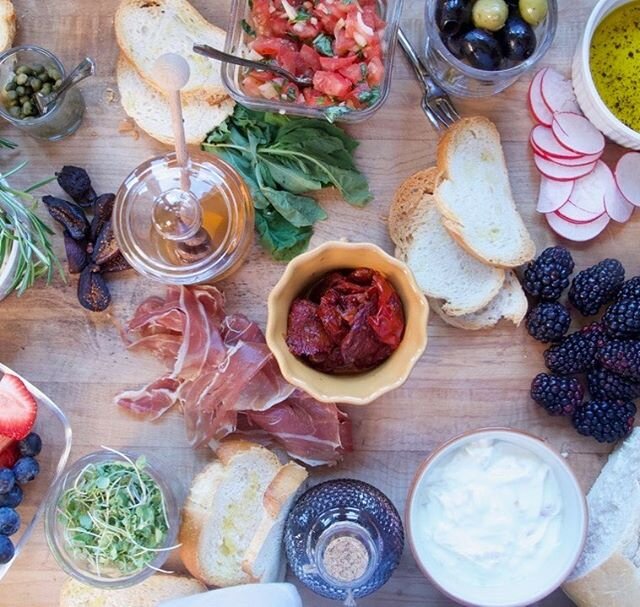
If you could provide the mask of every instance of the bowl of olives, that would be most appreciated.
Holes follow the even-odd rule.
[[[466,97],[478,97],[492,95],[508,87],[541,59],[552,43],[557,25],[557,0],[436,0],[426,3],[425,23],[427,32],[426,53],[426,63],[433,76],[443,88],[451,94]]]

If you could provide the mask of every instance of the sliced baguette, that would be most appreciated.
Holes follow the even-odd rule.
[[[437,173],[435,167],[417,173],[404,182],[397,191],[391,206],[388,223],[390,235],[396,246],[396,256],[410,267],[421,289],[428,297],[443,300],[442,307],[446,314],[457,316],[477,311],[487,305],[496,295],[503,285],[505,276],[504,270],[487,265],[470,255],[453,240],[442,224],[442,218],[433,198],[433,190]]]
[[[122,104],[125,111],[141,129],[155,139],[168,145],[174,144],[170,105],[165,95],[146,82],[138,73],[125,56],[121,54],[117,66],[117,80]],[[232,114],[235,104],[228,96],[212,103],[209,98],[193,96],[183,96],[183,115],[186,140],[188,144],[200,145],[210,131]]]
[[[59,601],[59,607],[156,607],[160,602],[185,597],[207,591],[206,586],[197,580],[185,576],[157,574],[132,587],[121,589],[102,589],[85,585],[72,578],[68,578],[62,586]]]
[[[11,0],[0,0],[0,52],[12,47],[16,31],[16,18],[14,6]]]
[[[491,328],[503,319],[508,320],[519,326],[527,312],[528,304],[526,296],[515,273],[510,270],[506,272],[505,284],[487,306],[476,312],[460,316],[450,316],[443,311],[441,301],[429,299],[430,304],[439,316],[449,325],[466,330],[479,330]]]
[[[290,462],[280,469],[265,493],[263,503],[263,517],[246,552],[242,568],[244,572],[257,582],[267,580],[274,581],[280,579],[283,575],[282,566],[284,562],[280,557],[282,539],[286,518],[291,508],[296,495],[307,478],[308,474],[304,468],[294,462]]]
[[[439,175],[435,190],[436,203],[444,218],[442,223],[459,244],[484,263],[508,268],[520,266],[535,256],[535,246],[515,205],[499,133],[491,121],[483,117],[473,117],[460,120],[448,130],[438,146],[438,164]]]
[[[588,494],[589,524],[585,548],[574,570],[562,588],[578,607],[638,607],[640,603],[640,428],[636,428],[629,437],[620,444],[611,455]]]
[[[223,49],[226,36],[225,31],[210,23],[186,0],[122,0],[115,14],[115,28],[117,41],[120,49],[149,85],[156,87],[154,64],[158,57],[166,53],[177,53],[186,59],[189,64],[191,74],[188,82],[182,92],[186,95],[193,95],[214,104],[227,96],[221,80],[220,63],[192,52],[194,43],[210,45],[218,49]]]
[[[190,573],[208,585],[222,587],[255,582],[276,582],[282,571],[281,537],[284,520],[296,492],[306,477],[304,469],[293,463],[282,466],[278,458],[266,448],[248,441],[236,439],[222,442],[217,451],[218,460],[208,466],[196,477],[184,507],[180,536],[182,560]]]

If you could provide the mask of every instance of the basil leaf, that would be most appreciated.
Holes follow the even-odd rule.
[[[293,21],[296,22],[305,22],[310,19],[312,15],[305,9],[304,8],[300,8],[297,12],[296,16]]]
[[[246,19],[242,19],[241,24],[241,26],[244,32],[250,36],[256,36],[256,32],[250,25],[247,21]]]
[[[297,228],[288,222],[278,213],[272,209],[256,210],[256,228],[262,245],[270,252],[274,259],[285,262],[290,260],[307,249],[312,233],[311,227]]]
[[[317,52],[322,55],[333,58],[334,54],[332,46],[331,38],[325,34],[319,34],[313,41],[313,45]]]
[[[260,159],[263,165],[269,172],[272,179],[283,189],[296,194],[302,194],[306,192],[323,189],[323,182],[312,178],[301,170],[299,163],[296,167],[295,163],[285,158],[274,157],[266,158]]]
[[[345,106],[332,106],[327,108],[324,112],[326,119],[331,123],[335,122],[340,117],[351,112],[351,109]]]
[[[278,213],[292,225],[297,228],[311,226],[319,220],[323,220],[327,218],[327,214],[318,204],[313,198],[305,196],[299,196],[283,190],[276,190],[269,188],[263,188],[262,192]]]

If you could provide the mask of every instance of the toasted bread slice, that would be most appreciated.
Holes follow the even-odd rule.
[[[12,47],[16,32],[16,18],[14,6],[11,0],[0,0],[0,52]]]
[[[163,601],[185,597],[207,591],[206,586],[197,580],[185,576],[156,574],[152,576],[135,586],[121,589],[103,589],[85,585],[72,578],[67,578],[62,587],[59,600],[59,607],[155,607]]]
[[[170,105],[165,95],[146,82],[137,72],[131,63],[121,53],[117,66],[117,80],[122,104],[125,111],[141,129],[155,139],[168,145],[174,144]],[[182,105],[186,142],[189,144],[200,145],[210,131],[221,123],[234,112],[235,102],[227,97],[212,104],[209,99],[195,96],[184,96]]]
[[[447,314],[455,316],[472,313],[486,306],[496,295],[503,285],[505,274],[504,270],[482,263],[459,246],[442,225],[442,217],[435,203],[433,192],[437,171],[434,167],[417,173],[404,182],[397,191],[392,204],[389,217],[389,232],[396,246],[396,256],[409,265],[420,287],[428,297],[443,300],[442,307]]]
[[[460,120],[446,132],[438,147],[438,162],[439,175],[434,194],[437,205],[444,218],[442,223],[460,245],[484,263],[508,268],[520,266],[535,256],[535,246],[515,205],[499,133],[491,121],[483,117],[473,117]]]
[[[444,312],[441,302],[430,298],[430,305],[446,323],[455,327],[468,330],[479,330],[493,327],[502,319],[510,320],[518,327],[526,315],[528,304],[527,299],[515,273],[510,270],[506,272],[505,284],[490,303],[479,311],[460,316],[450,316]]]
[[[264,447],[244,440],[235,439],[222,442],[217,451],[218,460],[205,468],[195,479],[183,510],[183,518],[180,531],[181,557],[190,573],[208,585],[224,587],[253,582],[276,582],[282,573],[281,543],[284,521],[296,492],[306,477],[306,470],[294,463],[282,466],[277,456]]]
[[[181,91],[186,95],[193,95],[214,105],[227,95],[221,80],[220,63],[192,52],[194,43],[205,44],[219,49],[223,48],[226,36],[225,31],[210,23],[186,0],[122,0],[115,14],[115,28],[117,41],[120,49],[144,79],[152,86],[157,87],[155,79],[154,66],[156,59],[166,53],[177,53],[188,61],[191,73],[188,83]]]

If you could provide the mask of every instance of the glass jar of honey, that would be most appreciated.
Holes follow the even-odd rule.
[[[191,154],[184,168],[178,165],[175,153],[150,159],[135,169],[124,181],[117,194],[113,216],[114,233],[125,259],[142,275],[164,283],[181,284],[211,283],[227,277],[239,267],[249,250],[253,240],[254,222],[254,211],[250,194],[244,182],[233,168],[219,158],[202,154]]]

